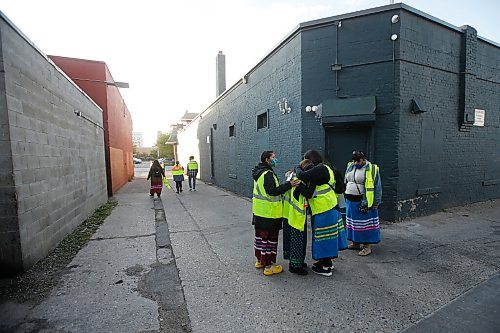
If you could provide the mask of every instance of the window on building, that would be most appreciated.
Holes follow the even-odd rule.
[[[267,111],[257,116],[257,130],[265,128],[269,127],[268,126],[268,113]]]
[[[233,124],[229,126],[229,136],[231,137],[235,137],[235,125]]]

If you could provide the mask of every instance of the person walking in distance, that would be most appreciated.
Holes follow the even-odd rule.
[[[198,163],[194,160],[194,156],[189,156],[189,161],[187,165],[187,171],[188,179],[189,191],[196,191],[196,179],[198,171]]]
[[[345,176],[346,190],[345,189],[346,207],[346,221],[347,239],[353,242],[347,248],[359,251],[358,255],[362,256],[366,256],[372,253],[372,249],[371,244],[375,244],[379,243],[381,239],[378,206],[381,202],[382,192],[379,167],[366,160],[365,154],[361,151],[354,151],[352,155],[352,161],[348,163]]]
[[[252,174],[254,182],[253,190],[252,207],[253,216],[252,223],[255,227],[254,251],[257,259],[255,266],[257,269],[264,268],[263,274],[267,276],[281,273],[284,268],[280,265],[276,265],[279,231],[282,226],[282,214],[283,204],[281,195],[287,191],[293,186],[298,186],[299,180],[288,181],[280,185],[278,178],[273,169],[277,164],[277,159],[274,151],[264,151],[261,155],[260,163],[252,169]]]
[[[153,197],[155,193],[156,193],[159,198],[161,195],[163,184],[163,178],[161,177],[165,177],[165,174],[163,169],[159,163],[158,160],[154,160],[150,168],[148,175],[147,180],[151,179],[150,196]]]
[[[184,169],[179,163],[177,160],[175,164],[172,168],[171,172],[176,185],[176,193],[182,192],[183,191],[182,187],[182,183],[184,180]]]

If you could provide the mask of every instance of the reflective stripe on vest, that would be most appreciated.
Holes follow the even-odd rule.
[[[296,189],[295,187],[290,190],[290,195],[288,196],[289,204],[290,210],[289,208],[287,219],[288,217],[288,224],[295,229],[300,231],[304,231],[304,228],[306,219],[305,198],[303,195],[299,195],[299,200],[295,200],[294,192]]]
[[[290,205],[290,201],[291,190],[289,190],[283,194],[283,208],[282,217],[288,219],[289,212],[291,208]]]
[[[267,218],[282,218],[283,205],[281,196],[271,196],[267,194],[264,188],[264,177],[266,173],[271,171],[267,170],[262,173],[259,177],[257,181],[254,181],[253,195],[252,202],[252,210],[254,215]],[[275,174],[272,172],[275,182],[276,186],[279,186],[279,182]]]
[[[374,194],[375,196],[374,187],[374,178],[376,174],[377,176],[378,170],[378,166],[374,164],[372,164],[368,162],[365,170],[365,188],[366,196],[368,207],[372,207],[374,202]],[[372,168],[374,172],[372,174]]]
[[[377,174],[378,174],[379,168],[376,164],[373,164],[369,162],[367,162],[365,169],[365,194],[367,202],[368,207],[372,207],[374,202],[374,198],[375,194],[374,189],[374,179]],[[346,176],[349,170],[354,164],[353,162],[349,162],[346,171]],[[372,174],[372,170],[373,168],[374,172]]]
[[[198,170],[198,163],[195,161],[190,161],[187,166],[189,170]]]
[[[332,169],[326,165],[323,165],[328,169],[329,175],[329,180],[327,184],[320,185],[316,186],[316,188],[313,197],[309,200],[309,204],[311,208],[312,215],[316,215],[330,210],[337,206],[337,196],[333,190],[335,183],[335,179],[334,174]]]

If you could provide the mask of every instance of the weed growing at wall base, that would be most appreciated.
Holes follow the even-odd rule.
[[[86,245],[92,236],[111,213],[113,209],[117,204],[116,200],[110,199],[107,203],[98,208],[95,212],[77,227],[72,233],[65,237],[51,253],[45,258],[37,263],[31,268],[23,274],[17,277],[0,279],[0,302],[6,300],[15,300],[18,302],[30,302],[39,303],[46,297],[52,288],[56,286],[60,276],[72,267],[66,267],[82,247]]]

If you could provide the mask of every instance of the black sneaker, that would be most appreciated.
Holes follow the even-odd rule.
[[[297,268],[293,267],[289,267],[289,271],[292,273],[300,275],[307,275],[308,273],[308,271],[304,268],[303,267]]]
[[[325,276],[332,276],[332,269],[329,267],[322,266],[318,265],[313,265],[311,270],[317,274]]]

